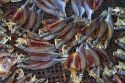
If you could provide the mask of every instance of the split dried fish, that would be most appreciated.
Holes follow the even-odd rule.
[[[125,36],[124,36],[122,37],[121,37],[115,40],[115,43],[120,47],[123,49],[125,49],[125,41],[124,43],[125,39]]]
[[[87,0],[87,2],[92,9],[94,10],[98,10],[101,5],[103,1],[104,0],[96,0],[90,1],[92,0]]]
[[[111,14],[112,11],[109,7],[109,11],[103,11],[101,15],[97,18],[93,20],[92,20],[90,24],[85,26],[82,31],[86,33],[87,34],[83,34],[87,37],[84,39],[85,41],[85,39],[88,40],[89,43],[94,47],[99,47],[105,49],[106,49],[112,38],[114,32],[114,28]],[[96,30],[96,34],[95,32]],[[91,28],[92,27],[94,28]]]
[[[18,64],[17,67],[27,69],[34,70],[45,69],[50,67],[58,63],[59,63],[59,61],[49,60],[51,61],[41,62],[29,62],[27,65],[23,64]]]
[[[65,1],[61,0],[57,1],[59,0],[42,0],[44,1],[38,0],[34,0],[34,2],[37,6],[39,8],[43,10],[43,11],[58,17],[59,18],[65,18],[66,17],[65,8],[66,4]]]
[[[122,60],[125,60],[125,52],[121,49],[117,49],[117,51],[113,52],[113,55],[118,58]]]
[[[26,0],[26,2],[20,7],[16,9],[12,9],[5,14],[4,17],[0,17],[0,44],[1,42],[0,49],[1,49],[0,54],[0,77],[4,78],[1,83],[8,83],[12,82],[21,83],[35,83],[40,82],[36,74],[34,75],[31,71],[40,71],[38,70],[49,68],[58,63],[62,64],[66,70],[70,71],[70,82],[77,83],[84,82],[89,83],[93,83],[97,82],[102,83],[108,83],[113,82],[124,83],[123,78],[125,74],[125,65],[124,61],[125,57],[124,58],[125,52],[124,53],[125,45],[125,37],[119,37],[115,42],[120,48],[113,52],[114,57],[110,56],[105,49],[110,45],[112,38],[114,34],[114,30],[125,30],[124,25],[125,25],[124,20],[124,8],[119,9],[108,8],[108,10],[104,10],[97,18],[93,19],[92,15],[96,10],[100,9],[101,5],[104,0]],[[66,8],[68,2],[72,5],[73,15],[67,17]],[[48,13],[55,18],[44,19],[44,14]],[[22,70],[30,70],[28,75]],[[115,63],[111,61],[115,59],[119,61]],[[116,18],[112,17],[116,15]],[[5,3],[0,3],[2,5]],[[46,78],[42,80],[44,80],[44,82]],[[48,80],[46,82],[50,82]],[[83,15],[86,14],[86,16]],[[4,2],[7,3],[9,2]],[[66,82],[66,77],[65,80]]]
[[[82,4],[81,0],[71,0],[72,8],[74,12],[75,15],[78,16],[82,17],[82,15],[83,15],[85,11],[82,5]]]
[[[14,22],[20,25],[21,26],[25,24],[29,17],[29,9],[28,4],[29,6],[29,0],[27,0],[25,4],[20,7],[19,9],[10,11],[10,12],[5,15],[5,18],[9,20],[11,21],[9,22]]]

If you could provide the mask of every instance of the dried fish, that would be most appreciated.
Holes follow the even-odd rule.
[[[84,1],[83,5],[86,13],[87,15],[88,20],[89,20],[93,19],[91,18],[93,11],[90,7],[88,3],[85,1]]]
[[[114,22],[115,26],[120,27],[121,26],[125,26],[125,24],[124,20],[123,20],[119,18],[118,17],[116,22],[115,24]]]
[[[87,63],[85,53],[83,49],[83,44],[81,44],[79,48],[76,49],[76,52],[68,56],[67,61],[66,59],[65,66],[64,65],[65,69],[69,70],[71,73],[71,77],[73,82],[76,82],[75,78],[76,79],[80,81],[81,81],[82,76],[77,76],[77,72],[81,72],[81,74],[85,71]]]
[[[93,20],[82,29],[81,32],[84,32],[81,34],[85,35],[85,39],[83,40],[85,40],[89,37],[90,37],[93,32],[99,27],[96,27],[100,25],[98,23],[100,19],[100,17],[99,17]]]
[[[10,73],[11,67],[17,62],[16,58],[13,59],[9,58],[5,57],[7,58],[0,58],[0,77],[6,78],[6,76],[7,78]]]
[[[38,8],[39,8],[46,12],[55,16],[58,16],[57,11],[55,10],[50,9],[52,8],[47,7],[45,3],[44,3],[39,0],[34,0],[34,1]],[[55,11],[57,12],[54,12]]]
[[[117,74],[120,75],[125,76],[125,71],[123,70],[118,70]]]
[[[101,40],[101,39],[104,35],[105,31],[106,33],[107,26],[106,28],[106,23],[104,22],[100,24],[100,27],[99,32],[96,39],[95,40],[94,42],[93,40],[93,46],[97,46],[97,45]]]
[[[93,49],[97,52],[102,65],[109,65],[110,63],[110,57],[109,56],[104,49],[96,48],[94,47]]]
[[[42,1],[48,8],[52,9],[56,9],[56,7],[54,7],[54,4],[52,0],[42,0]]]
[[[72,17],[70,18],[68,18],[64,20],[56,20],[58,21],[54,23],[49,25],[49,28],[48,25],[46,26],[48,29],[49,30],[45,29],[51,33],[48,34],[47,35],[56,33],[65,28],[65,25],[66,27],[68,23],[74,20],[73,19]],[[48,19],[48,21],[49,21],[49,20]],[[51,21],[51,20],[50,19],[50,21]],[[44,35],[44,37],[45,37],[45,36]]]
[[[20,7],[19,9],[12,11],[5,15],[5,19],[6,17],[10,22],[14,22],[20,25],[20,26],[24,25],[27,21],[29,17],[29,12],[30,14],[29,10],[29,6],[28,8],[29,2],[29,0],[27,0],[25,4]]]
[[[37,19],[35,25],[32,27],[34,28],[33,31],[34,33],[40,26],[43,14],[43,12],[40,8],[39,10],[37,10],[36,14],[37,12]]]
[[[99,29],[96,39],[93,41],[93,45],[96,46],[99,42],[103,36],[106,31],[107,27],[105,20],[104,22],[106,15],[107,12],[105,11],[104,10],[100,16],[98,24],[99,23],[98,27]]]
[[[58,17],[59,18],[65,18],[66,16],[65,9],[65,5],[66,7],[65,1],[61,0],[58,1],[54,0],[42,0],[44,1],[38,0],[34,0],[34,2],[37,6],[39,8],[43,10],[43,11]]]
[[[117,73],[117,69],[115,67],[111,68],[110,68],[106,66],[104,69],[103,74],[105,76],[111,77],[113,75]]]
[[[44,47],[49,46],[47,47],[52,46],[54,45],[52,44],[51,44],[47,41],[37,39],[29,37],[27,38],[19,38],[16,40],[17,44],[18,46],[18,44],[21,45],[29,46],[30,48],[30,46],[33,47]]]
[[[125,70],[125,64],[121,62],[120,61],[118,65],[116,65],[116,68],[119,70]]]
[[[121,37],[115,40],[115,43],[120,47],[123,49],[125,49],[125,41],[124,43],[125,39],[125,36],[124,36],[122,37]]]
[[[87,39],[88,42],[94,47],[100,47],[101,45],[101,48],[106,49],[112,38],[114,32],[114,28],[111,15],[111,10],[109,9],[108,13],[107,11],[103,11],[103,13],[97,18],[93,20],[92,21],[89,25],[85,26],[82,31],[86,33],[85,36],[87,37],[83,40]],[[94,28],[91,28],[92,27]]]
[[[65,7],[66,7],[66,4],[64,0],[52,0],[53,2],[56,6],[61,11],[61,13],[60,12],[58,13],[59,14],[59,17],[64,17],[65,18],[65,17],[68,17],[66,16]],[[62,13],[62,14],[61,14]]]
[[[125,17],[124,13],[125,13],[123,8],[117,7],[114,9],[113,10],[114,13],[112,14],[115,15],[116,22],[114,24],[115,28],[114,26],[114,30],[123,31],[125,30]]]
[[[49,61],[56,58],[60,56],[61,58],[62,54],[59,53],[55,53],[51,52],[49,53],[41,53],[37,54],[39,53],[32,54],[34,53],[29,53],[29,59],[32,61]]]
[[[108,27],[108,37],[106,39],[104,47],[106,48],[110,42],[114,32],[114,27],[111,14],[110,12],[111,10],[109,7],[109,14],[107,16],[106,20]]]
[[[117,49],[117,51],[113,52],[113,55],[122,60],[125,60],[125,52],[121,49]]]
[[[6,44],[10,39],[11,41],[11,36],[5,35],[0,42],[0,44]]]
[[[41,62],[30,62],[26,65],[22,64],[18,64],[17,68],[18,67],[26,69],[34,70],[45,69],[50,67],[56,64],[57,63],[59,63],[59,61],[49,60],[51,61]]]
[[[71,0],[72,8],[76,16],[78,16],[82,17],[82,16],[84,13],[84,9],[82,5],[81,0]]]
[[[16,59],[16,55],[8,52],[2,51],[0,51],[0,58],[8,57],[9,58],[14,58],[15,57]]]
[[[112,58],[105,50],[109,45],[113,35],[114,35],[114,30],[125,30],[124,25],[125,25],[124,20],[125,22],[124,9],[122,8],[114,9],[109,7],[108,10],[104,10],[96,19],[92,19],[92,14],[101,7],[103,0],[27,0],[22,6],[16,9],[11,10],[3,16],[6,18],[0,17],[0,50],[1,48],[0,55],[0,76],[5,81],[1,81],[1,83],[12,83],[10,82],[17,83],[35,83],[40,82],[36,75],[33,74],[29,71],[38,71],[42,69],[47,69],[58,63],[64,64],[64,68],[70,72],[70,82],[76,83],[80,83],[84,82],[89,83],[97,83],[95,82],[104,83],[122,83],[125,75],[125,65],[124,61],[125,57],[124,58],[125,52],[124,53],[125,45],[125,40],[124,36],[119,38],[114,41],[120,48],[113,52],[114,57]],[[67,1],[71,5],[74,13],[72,16],[67,17],[66,11]],[[44,19],[44,13],[50,14],[53,18]],[[23,69],[27,71],[28,69],[30,74],[24,73]],[[114,59],[119,60],[114,63]],[[87,17],[83,16],[84,12]],[[67,80],[64,76],[65,82]],[[46,78],[42,80],[45,81]],[[1,5],[1,0],[0,3]]]
[[[84,54],[82,48],[83,50],[83,46],[81,45],[78,49],[77,47],[76,53],[74,53],[68,56],[68,59],[66,60],[65,67],[67,70],[71,71],[71,73],[73,73],[81,70],[84,71],[86,67],[86,58]]]
[[[26,26],[26,29],[30,29],[33,28],[34,24],[35,25],[37,17],[36,10],[36,8],[34,7],[36,7],[34,3],[30,9],[30,13],[29,20]]]
[[[91,77],[95,78],[97,82],[104,83],[105,83],[103,79],[101,78],[99,78],[101,77],[97,75],[94,70],[90,70],[89,73],[90,77]]]
[[[119,31],[125,31],[125,26],[121,26],[119,27],[115,27],[114,30]]]
[[[94,10],[98,10],[101,5],[103,1],[104,0],[86,0],[90,7],[90,8]]]
[[[58,23],[57,21],[57,23],[49,24],[52,26],[46,25],[50,27],[46,27],[49,29],[45,29],[49,32],[45,33],[40,34],[40,38],[46,40],[51,40],[51,39],[56,37],[58,35],[58,31],[59,32],[67,26],[67,25],[71,20],[71,18],[65,20],[63,20]],[[54,24],[54,26],[52,25]],[[56,24],[56,25],[55,26],[55,24]]]
[[[27,47],[19,45],[16,46],[16,47],[22,50],[23,51],[24,51],[28,53],[40,53],[51,52],[56,50],[56,47],[53,45],[51,45],[47,47],[41,47],[43,48],[39,47],[34,47],[32,46],[27,48]]]
[[[21,78],[24,76],[24,73],[22,69],[16,69],[14,73],[13,71],[9,76],[10,77],[5,78],[2,82],[7,83],[12,83]],[[17,75],[18,73],[18,77]],[[17,76],[17,77],[16,78],[16,76]]]
[[[93,50],[89,44],[85,44],[87,45],[83,48],[85,48],[86,56],[88,63],[87,62],[88,69],[90,69],[96,66],[99,67],[100,65],[100,60],[98,54]]]
[[[21,0],[11,0],[11,2],[19,2],[23,0]]]

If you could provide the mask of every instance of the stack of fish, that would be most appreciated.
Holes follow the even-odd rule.
[[[98,10],[102,4],[103,0],[26,0],[25,4],[23,4],[20,8],[11,10],[4,15],[2,23],[6,23],[3,25],[1,25],[1,29],[3,29],[0,34],[1,34],[0,38],[1,40],[0,44],[1,44],[0,48],[1,50],[0,54],[1,60],[0,77],[5,78],[1,81],[8,83],[14,83],[12,82],[21,83],[27,82],[32,83],[39,83],[39,79],[35,79],[35,75],[24,75],[23,69],[30,70],[37,70],[49,68],[57,63],[62,63],[65,70],[70,71],[71,78],[70,81],[72,83],[97,83],[95,82],[103,83],[107,82],[108,83],[125,83],[124,71],[125,73],[125,37],[116,39],[115,43],[121,48],[114,52],[113,53],[114,57],[120,59],[115,65],[111,59],[112,56],[109,56],[106,51],[112,40],[113,35],[115,30],[125,30],[125,28],[120,26],[125,26],[124,23],[125,13],[124,9],[117,8],[115,9],[107,7],[107,10],[105,10],[96,18],[92,20],[92,14]],[[67,3],[71,3],[72,9],[73,11],[73,15],[68,17],[66,11]],[[51,18],[45,19],[43,18],[45,13],[54,17],[55,18]],[[17,72],[12,72],[13,69]],[[117,19],[115,23],[116,17]],[[30,78],[30,80],[26,79]]]

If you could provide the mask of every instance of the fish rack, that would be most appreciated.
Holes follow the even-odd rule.
[[[59,63],[51,67],[46,69],[33,71],[31,70],[24,70],[25,74],[27,74],[31,73],[36,74],[37,78],[43,78],[48,79],[48,83],[58,83],[56,82],[63,83],[69,83],[70,77],[69,72],[64,70],[62,65]],[[121,1],[117,0],[105,0],[102,5],[100,9],[97,11],[96,11],[95,15],[92,16],[94,17],[98,16],[101,12],[102,11],[108,7],[108,6],[112,6],[113,7],[118,6],[125,7],[125,0],[119,0]],[[26,0],[21,0],[24,2],[13,3],[9,3],[5,4],[2,6],[2,10],[5,12],[11,9],[15,9],[21,6],[25,1]],[[106,50],[106,51],[111,57],[112,62],[114,60],[111,55],[111,54],[117,47],[112,41],[111,43],[107,49]],[[112,40],[113,41],[118,37],[122,35],[125,35],[125,32],[117,31],[119,32],[115,32],[115,34]],[[69,3],[67,7],[66,6],[66,11],[68,15],[68,16],[72,15],[73,11],[71,10],[71,6]],[[51,17],[53,18],[52,16],[48,14],[44,14],[44,19],[48,19],[46,18]],[[111,48],[113,49],[108,49]],[[65,78],[65,82],[64,80]]]

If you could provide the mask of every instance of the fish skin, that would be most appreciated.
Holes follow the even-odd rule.
[[[65,2],[63,1],[58,0],[56,1],[56,0],[48,0],[48,1],[47,0],[44,0],[42,1],[42,0],[34,0],[34,3],[37,5],[38,8],[42,9],[45,12],[54,16],[58,17],[58,18],[65,18],[66,17],[65,6],[66,6]],[[42,3],[42,2],[44,2]],[[61,3],[63,3],[61,4]],[[43,4],[44,3],[44,4]],[[63,5],[62,4],[63,4]]]
[[[43,4],[38,0],[34,0],[34,2],[38,8],[42,9],[43,11],[50,14],[54,16],[58,16],[57,11],[55,10],[53,10],[49,8]]]
[[[88,21],[89,19],[91,21],[92,18],[91,18],[93,11],[89,6],[87,2],[85,0],[83,4],[86,14],[87,14]]]
[[[89,5],[91,9],[95,11],[96,10],[98,10],[101,5],[103,1],[104,0],[87,0],[87,2]]]
[[[99,67],[100,66],[100,60],[97,53],[93,50],[89,44],[86,44],[86,46],[84,47],[84,49],[86,53],[86,57],[89,57],[87,58],[87,61],[90,56],[93,57],[95,66]],[[89,64],[87,64],[90,69],[92,66],[94,66],[93,63],[90,62],[90,65]],[[88,62],[89,62],[89,61]],[[91,65],[91,66],[90,66]]]
[[[64,0],[51,0],[56,4],[54,5],[58,5],[56,6],[60,8],[59,9],[63,12],[65,12],[65,10],[66,4]]]
[[[125,60],[125,52],[121,49],[117,49],[117,51],[114,51],[113,54],[114,56],[122,60]],[[120,52],[120,53],[119,54],[119,52]]]
[[[83,13],[84,13],[84,9],[80,0],[71,0],[72,8],[76,16],[78,16],[82,17]]]
[[[43,12],[40,8],[38,11],[37,9],[37,19],[35,25],[33,27],[33,32],[35,32],[40,26],[42,19],[43,14],[42,16]]]
[[[24,64],[18,65],[18,66],[25,69],[35,70],[44,69],[48,68],[58,63],[58,61],[50,60],[52,61],[44,62],[40,62],[30,63],[27,65],[22,65]]]
[[[78,51],[80,53],[80,57],[82,60],[81,59],[82,63],[81,65],[82,69],[82,74],[84,72],[87,66],[87,59],[85,53],[84,46],[83,42],[79,47],[78,50],[75,51]]]
[[[53,10],[56,10],[56,8],[53,3],[50,3],[53,1],[49,0],[40,0],[45,3],[47,7]]]
[[[118,46],[122,49],[125,50],[125,45],[123,41],[125,40],[121,41],[119,40],[124,39],[124,35],[123,37],[116,39],[115,42],[117,45]]]
[[[98,24],[100,17],[97,18],[93,20],[80,31],[83,32],[86,37],[86,38],[83,39],[83,41],[90,37],[91,35],[98,27],[96,27],[100,24]],[[84,32],[84,30],[85,30],[85,31]]]
[[[110,63],[110,57],[109,56],[104,49],[100,49],[100,48],[93,47],[93,49],[97,52],[102,65],[109,65]]]
[[[6,78],[7,77],[10,75],[10,71],[13,65],[14,66],[15,65],[17,61],[16,58],[12,59],[7,57],[1,57],[0,60],[0,62],[2,70],[0,70],[0,77]]]
[[[65,10],[66,4],[64,0],[51,0],[55,6],[58,14],[59,19],[60,18],[66,18],[67,16],[66,15],[66,11]]]
[[[49,61],[59,56],[61,56],[61,54],[58,54],[54,53],[56,54],[52,53],[54,54],[48,53],[43,53],[39,54],[29,54],[29,59],[32,61]]]
[[[33,28],[33,27],[35,24],[37,17],[36,11],[36,7],[34,3],[30,9],[30,15],[29,20],[26,26],[26,29],[30,29]]]
[[[50,52],[51,51],[52,52],[56,50],[56,46],[52,46],[44,48],[38,47],[28,47],[28,48],[24,46],[16,46],[17,48],[28,53],[41,53]]]
[[[64,29],[57,33],[57,38],[61,36],[62,35],[66,34],[66,32],[70,30],[72,27],[71,27],[73,23],[72,22],[68,24]]]
[[[112,14],[108,14],[106,20],[108,27],[108,35],[105,42],[104,48],[108,48],[107,47],[111,40],[113,36],[114,32],[114,27],[111,15]]]
[[[77,6],[75,2],[77,1],[73,0],[71,1],[72,7],[72,8],[76,16],[79,16],[79,11]]]
[[[19,8],[19,12],[21,8],[21,10],[23,14],[21,21],[19,23],[20,26],[24,25],[27,21],[28,19],[30,14],[28,13],[30,13],[29,8],[29,1],[26,1],[24,5],[22,5],[20,9]],[[12,17],[13,19],[18,15],[18,13],[17,14],[16,16],[16,14]],[[17,9],[17,13],[18,11]],[[16,20],[16,19],[15,18],[15,20]],[[18,24],[18,23],[17,22],[17,24]]]
[[[99,29],[100,27],[99,32],[94,42],[93,43],[94,47],[95,46],[101,41],[101,39],[103,36],[106,30],[107,29],[106,24],[107,23],[103,22],[101,23]],[[101,28],[101,26],[102,26],[102,27]]]
[[[70,18],[68,18],[64,20],[62,20],[58,23],[57,24],[54,28],[53,26],[53,30],[52,28],[51,31],[47,34],[40,36],[40,38],[43,38],[52,34],[55,34],[59,32],[67,26],[67,24],[73,21],[72,17]]]

